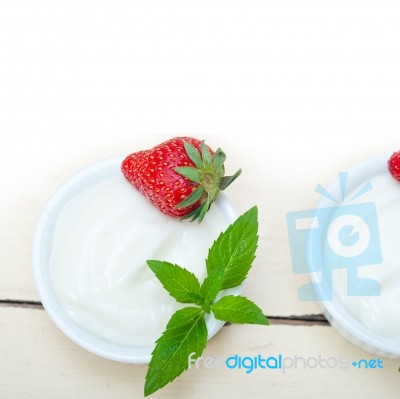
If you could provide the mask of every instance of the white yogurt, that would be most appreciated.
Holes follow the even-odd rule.
[[[63,207],[55,224],[50,261],[50,276],[53,289],[59,301],[76,323],[86,330],[113,343],[124,345],[152,345],[163,331],[170,317],[180,306],[166,291],[147,265],[145,260],[152,259],[163,260],[175,263],[190,270],[202,281],[205,275],[205,261],[209,248],[218,236],[229,224],[220,208],[214,204],[202,224],[183,222],[166,216],[159,211],[121,176],[115,176],[89,187],[71,200]]]
[[[374,189],[360,197],[359,202],[372,202],[376,204],[380,238],[383,261],[379,264],[358,267],[358,276],[370,278],[379,282],[381,286],[381,296],[347,296],[347,279],[346,270],[335,271],[333,281],[335,295],[351,314],[370,330],[382,336],[394,338],[400,340],[400,185],[387,173],[383,173],[370,179]],[[346,197],[350,198],[357,192],[360,187],[356,187],[352,193],[348,193]]]

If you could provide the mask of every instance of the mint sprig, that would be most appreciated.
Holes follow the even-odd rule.
[[[258,239],[258,212],[257,207],[253,207],[241,216],[220,235],[210,248],[206,262],[207,275],[201,285],[195,275],[182,267],[167,262],[156,260],[148,260],[147,263],[166,290],[179,302],[197,305],[183,308],[174,313],[161,337],[157,340],[148,369],[145,382],[144,393],[147,397],[172,381],[188,368],[188,359],[190,354],[193,361],[200,356],[206,346],[208,333],[205,321],[205,315],[212,313],[216,319],[233,323],[240,323],[268,325],[268,320],[259,307],[245,297],[238,295],[218,295],[225,289],[236,287],[243,283],[255,258]]]

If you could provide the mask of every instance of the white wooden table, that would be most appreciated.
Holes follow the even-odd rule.
[[[329,185],[339,172],[368,157],[400,148],[400,82],[398,73],[400,58],[398,21],[400,10],[395,3],[380,1],[380,6],[348,1],[331,8],[321,2],[305,2],[304,7],[290,1],[279,7],[273,2],[204,2],[197,6],[184,1],[162,2],[70,2],[63,4],[2,1],[0,5],[0,236],[0,399],[29,398],[142,398],[146,365],[121,364],[97,357],[77,346],[58,330],[41,306],[36,293],[31,270],[31,244],[37,219],[47,199],[70,175],[95,161],[149,147],[173,136],[187,134],[206,139],[212,147],[221,146],[228,155],[227,171],[243,168],[243,176],[226,192],[240,214],[257,203],[260,211],[260,246],[244,292],[271,317],[271,327],[229,325],[210,341],[204,356],[226,357],[235,353],[250,357],[257,354],[358,359],[376,357],[346,342],[321,316],[316,303],[298,301],[297,290],[309,277],[292,274],[285,217],[287,212],[312,208],[318,199],[314,189],[317,184]],[[193,368],[153,397],[166,398],[308,398],[320,395],[326,398],[399,398],[400,387],[399,361],[384,359],[384,369],[325,368],[286,370],[256,370],[248,375],[242,370]]]

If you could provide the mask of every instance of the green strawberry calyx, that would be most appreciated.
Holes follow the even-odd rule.
[[[181,219],[191,218],[191,222],[197,219],[200,223],[209,209],[218,196],[219,192],[226,189],[241,173],[241,168],[233,176],[225,176],[225,170],[224,163],[226,159],[226,155],[219,147],[213,156],[204,141],[202,141],[200,151],[188,142],[184,142],[184,147],[187,155],[196,167],[187,166],[177,167],[173,168],[175,172],[193,182],[198,184],[191,194],[175,207],[179,209],[191,206],[200,201],[200,205]]]

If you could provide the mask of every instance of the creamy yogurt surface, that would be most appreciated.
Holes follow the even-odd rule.
[[[382,336],[389,337],[400,340],[400,208],[400,185],[387,173],[371,177],[372,190],[360,197],[360,202],[373,202],[376,206],[383,263],[358,267],[358,277],[370,278],[378,281],[381,287],[381,294],[377,296],[347,296],[347,274],[345,269],[335,271],[333,282],[335,295],[351,314],[370,330]],[[362,186],[356,188],[347,196],[351,198]]]
[[[54,292],[62,306],[79,326],[90,332],[115,344],[139,346],[152,345],[163,331],[171,315],[181,307],[166,291],[145,262],[149,259],[164,260],[180,265],[193,272],[202,281],[206,273],[205,262],[209,248],[221,232],[230,224],[221,209],[215,203],[201,224],[174,219],[163,214],[121,176],[114,176],[88,187],[66,203],[60,212],[55,226],[50,257],[50,276]]]

